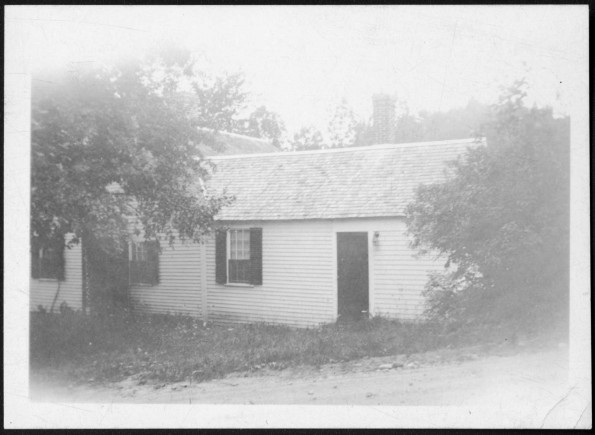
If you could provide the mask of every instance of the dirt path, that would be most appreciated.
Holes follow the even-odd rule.
[[[534,407],[552,406],[563,396],[566,388],[568,364],[566,349],[542,350],[474,354],[473,351],[443,351],[409,356],[373,358],[346,363],[326,365],[320,368],[304,368],[236,374],[223,379],[197,384],[183,383],[138,385],[132,380],[101,387],[48,388],[32,384],[31,396],[32,400],[104,403],[171,403],[214,404],[318,404],[458,406],[481,404],[487,406],[508,406],[515,401],[521,404],[531,403]]]

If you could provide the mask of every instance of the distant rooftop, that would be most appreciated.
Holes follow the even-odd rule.
[[[236,198],[234,202],[219,213],[217,220],[278,220],[402,216],[407,205],[414,197],[416,187],[422,184],[441,182],[447,177],[446,162],[453,160],[478,143],[475,139],[400,144],[389,144],[360,147],[294,152],[284,152],[215,156],[210,159],[216,164],[216,170],[207,187],[216,193],[226,192]]]
[[[218,147],[212,147],[206,144],[202,144],[200,148],[204,155],[210,157],[218,155],[243,155],[257,153],[272,153],[281,151],[269,141],[264,139],[243,135],[222,131],[217,131],[215,138],[219,145]],[[213,130],[207,129],[200,129],[204,131],[214,132]]]

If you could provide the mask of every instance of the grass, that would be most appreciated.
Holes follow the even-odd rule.
[[[201,381],[222,377],[229,373],[267,367],[280,369],[300,365],[319,365],[368,357],[413,353],[436,349],[448,345],[466,344],[478,337],[467,336],[464,340],[458,335],[445,333],[436,326],[425,324],[407,324],[380,318],[348,324],[333,324],[313,329],[297,329],[281,326],[259,324],[243,325],[203,325],[198,319],[176,316],[121,313],[104,316],[87,316],[68,311],[62,314],[31,313],[30,363],[33,375],[83,383],[116,382],[134,375],[141,381],[175,382],[185,380]]]

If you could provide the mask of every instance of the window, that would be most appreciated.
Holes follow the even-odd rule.
[[[249,230],[229,230],[228,269],[228,283],[250,283],[250,234]]]
[[[249,229],[234,229],[227,231],[218,231],[216,237],[216,281],[220,284],[243,284],[262,285],[262,228],[251,228]]]
[[[64,269],[63,246],[55,246],[53,247],[41,247],[43,248],[34,247],[32,251],[32,260],[31,273],[33,278],[38,279],[47,279],[64,280]]]
[[[158,242],[152,241],[131,243],[129,256],[130,272],[130,284],[145,284],[154,285],[158,283],[159,273],[159,247]]]

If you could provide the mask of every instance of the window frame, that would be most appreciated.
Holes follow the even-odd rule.
[[[145,241],[141,241],[143,242],[131,242],[131,261],[140,261],[145,262],[149,261],[147,253],[147,246]],[[142,254],[142,260],[139,260],[137,254],[140,251]],[[142,249],[137,249],[140,248]]]
[[[263,285],[263,227],[236,228],[225,226],[216,230],[214,239],[215,245],[215,283],[219,285],[233,287],[255,287]],[[228,263],[231,250],[229,249],[231,237],[229,233],[229,229],[234,230],[246,229],[250,232],[249,243],[250,251],[249,278],[250,280],[248,284],[238,283],[229,283]]]
[[[231,242],[232,236],[232,232],[236,232],[236,241],[237,239],[237,232],[241,231],[243,233],[248,235],[247,238],[242,239],[243,246],[242,247],[242,252],[245,252],[247,247],[248,258],[243,258],[239,260],[252,261],[252,253],[250,247],[250,228],[234,228],[227,230],[226,241],[226,285],[235,286],[242,286],[253,287],[250,274],[251,264],[249,264],[248,269],[249,270],[247,279],[244,281],[232,281],[230,278],[231,262],[232,252],[231,250],[232,246]]]

